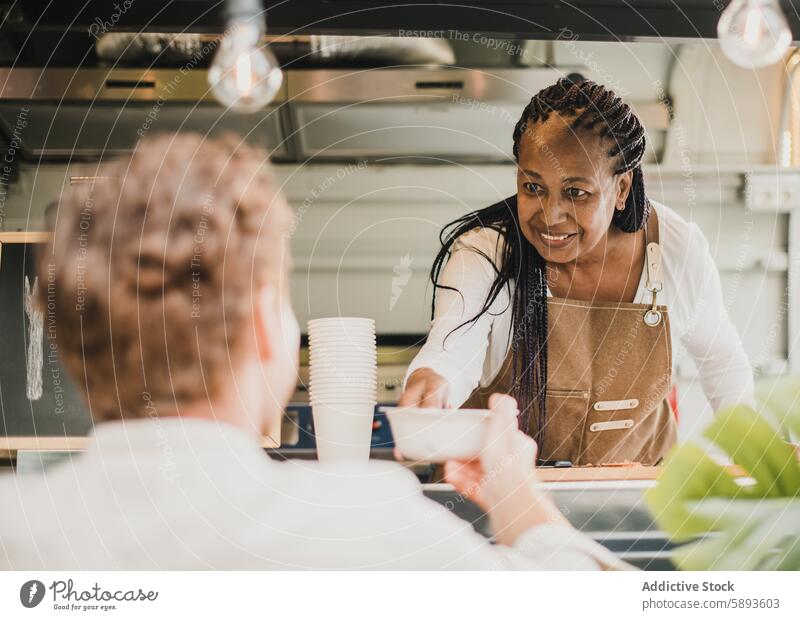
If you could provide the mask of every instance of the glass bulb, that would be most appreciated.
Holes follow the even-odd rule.
[[[721,48],[727,57],[737,65],[747,68],[756,68],[773,64],[781,60],[791,44],[792,35],[785,17],[776,0],[733,0],[720,17],[717,28]]]
[[[262,29],[256,20],[236,21],[228,29],[223,36],[208,73],[208,81],[218,101],[224,105],[238,111],[251,112],[259,110],[274,99],[282,83],[282,72],[274,55],[267,46],[259,47]]]

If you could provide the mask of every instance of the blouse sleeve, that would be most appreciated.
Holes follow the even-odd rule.
[[[687,328],[681,336],[681,341],[697,366],[705,395],[715,411],[727,405],[742,403],[754,406],[754,383],[752,369],[746,355],[738,332],[731,320],[724,303],[719,273],[710,252],[707,240],[696,224],[690,224],[689,244],[686,256],[688,263],[684,271],[685,283],[685,301],[688,305],[688,319]]]
[[[481,313],[497,272],[501,251],[502,236],[498,231],[484,228],[472,231],[457,239],[441,273],[436,295],[435,315],[426,342],[408,368],[406,378],[418,368],[429,367],[449,382],[449,406],[459,407],[479,384],[482,374],[494,316],[508,309],[509,297],[507,289],[502,290],[487,312]],[[476,321],[470,320],[479,315]]]

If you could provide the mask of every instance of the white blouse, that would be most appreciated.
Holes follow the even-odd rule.
[[[666,206],[652,202],[658,216],[659,242],[661,247],[663,289],[658,296],[658,303],[668,307],[673,347],[676,339],[682,343],[696,364],[705,394],[714,409],[738,402],[753,404],[754,384],[752,370],[743,348],[740,337],[725,308],[718,271],[709,250],[708,243],[698,226],[687,221]],[[459,328],[460,324],[474,317],[482,308],[497,271],[482,254],[499,264],[502,253],[502,235],[494,230],[484,228],[471,231],[457,239],[441,275],[440,283],[458,290],[437,289],[435,316],[426,343],[407,369],[406,378],[418,368],[429,367],[446,379],[449,385],[449,406],[461,406],[476,387],[489,385],[499,371],[507,355],[511,330],[511,304],[514,282],[501,291],[487,312],[474,322]],[[645,289],[645,271],[643,268],[634,303],[650,303],[652,294]]]

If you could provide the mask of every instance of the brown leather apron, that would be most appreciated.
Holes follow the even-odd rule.
[[[548,367],[545,430],[538,458],[546,460],[569,460],[575,465],[597,465],[629,461],[650,465],[657,464],[676,441],[676,420],[667,399],[671,387],[672,353],[668,312],[664,305],[656,305],[657,293],[661,290],[660,267],[660,249],[657,242],[657,226],[648,225],[647,236],[655,236],[655,241],[647,244],[645,271],[650,303],[590,302],[548,297]],[[484,408],[488,406],[488,396],[495,392],[507,393],[511,392],[513,355],[510,349],[503,366],[489,386],[476,388],[462,408]]]

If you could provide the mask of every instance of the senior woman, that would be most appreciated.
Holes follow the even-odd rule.
[[[715,409],[729,403],[752,401],[753,375],[738,334],[724,306],[719,276],[701,229],[646,196],[641,163],[645,148],[645,131],[631,108],[611,91],[591,81],[574,82],[565,78],[536,94],[524,110],[513,133],[513,150],[517,163],[517,194],[452,222],[442,234],[443,243],[430,273],[434,284],[433,323],[427,342],[410,366],[400,405],[485,407],[489,393],[512,393],[520,404],[520,426],[538,441],[541,460],[571,461],[575,465],[629,461],[658,464],[676,439],[676,418],[666,398],[671,388],[674,345],[682,342],[696,363],[705,393]]]

